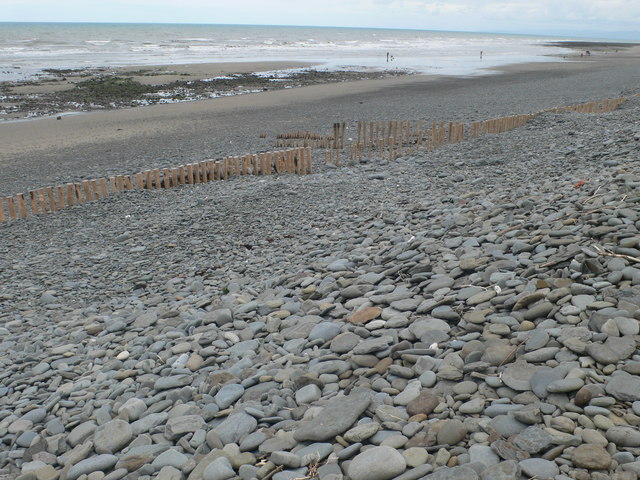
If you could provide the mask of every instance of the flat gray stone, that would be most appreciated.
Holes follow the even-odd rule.
[[[204,419],[199,415],[184,415],[169,419],[166,424],[165,431],[165,436],[169,439],[175,439],[187,433],[191,433],[203,427],[205,423]]]
[[[640,431],[636,427],[618,426],[614,426],[605,431],[606,438],[620,447],[640,447]]]
[[[387,446],[379,446],[367,450],[357,455],[351,462],[347,473],[352,480],[389,480],[394,478],[403,473],[406,469],[406,461],[400,452],[394,448]]]
[[[227,480],[232,478],[236,476],[236,474],[228,459],[224,456],[221,456],[210,463],[204,470],[202,477],[203,480]]]
[[[114,419],[99,427],[94,434],[94,446],[96,453],[105,454],[112,454],[118,452],[127,445],[133,439],[133,432],[131,426],[126,422],[120,419]]]
[[[303,424],[294,432],[294,439],[300,442],[305,441],[325,441],[345,432],[348,428],[352,426],[369,405],[371,401],[371,393],[368,391],[361,390],[352,393],[347,396],[335,397],[328,402],[320,413],[313,419],[305,424]]]
[[[640,400],[640,378],[634,375],[630,375],[622,373],[619,373],[610,378],[605,387],[605,391],[620,401],[633,402]]]
[[[526,391],[531,389],[530,379],[535,373],[539,371],[541,367],[535,366],[522,361],[518,361],[507,366],[502,375],[502,380],[504,384],[516,391]]]
[[[223,386],[216,394],[214,397],[215,402],[222,411],[230,406],[240,398],[241,398],[245,391],[245,388],[239,384],[232,383]]]
[[[529,458],[531,459],[526,459],[519,462],[522,472],[528,476],[528,477],[543,480],[553,480],[554,477],[560,473],[559,468],[555,462],[554,462],[539,458]]]
[[[521,475],[521,470],[520,466],[516,461],[508,460],[492,466],[481,472],[480,477],[481,480],[510,480],[519,479]]]
[[[536,454],[548,450],[553,444],[553,437],[543,429],[537,426],[530,426],[514,437],[513,440],[514,445],[520,449],[530,454]]]
[[[178,375],[158,378],[154,385],[154,390],[164,390],[177,388],[181,388],[191,384],[192,379],[191,375],[183,374],[185,375]]]
[[[113,467],[118,461],[118,457],[110,454],[103,454],[91,457],[82,460],[70,468],[67,474],[67,480],[75,480],[82,475],[87,475],[93,472],[102,472],[107,471]]]
[[[257,426],[257,420],[253,417],[243,412],[240,412],[232,414],[219,425],[214,428],[215,431],[219,436],[223,444],[234,443],[239,444],[242,438],[255,430]]]

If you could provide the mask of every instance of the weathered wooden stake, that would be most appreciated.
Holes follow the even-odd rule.
[[[91,191],[89,182],[87,180],[83,180],[82,182],[82,186],[84,191],[84,194],[86,201],[93,201],[93,196]]]
[[[55,188],[57,195],[57,206],[59,210],[62,209],[66,208],[65,199],[65,195],[64,186],[58,186]]]
[[[6,197],[8,213],[11,218],[12,219],[17,219],[18,217],[13,197]]]
[[[188,184],[193,185],[194,183],[194,177],[193,164],[187,164],[187,172]]]
[[[36,193],[35,191],[29,191],[28,195],[30,200],[31,208],[33,214],[38,214],[39,212],[38,203]]]
[[[75,188],[73,184],[71,183],[67,183],[66,187],[66,191],[67,205],[72,206],[74,205],[75,198]]]
[[[89,181],[91,189],[91,193],[94,199],[99,200],[101,197],[99,191],[98,184],[96,179],[93,179]]]
[[[56,199],[55,199],[53,187],[47,187],[46,191],[49,202],[51,212],[56,212],[58,209],[56,203]]]
[[[0,222],[2,222],[6,221],[6,219],[4,209],[4,203],[2,198],[0,196]]]
[[[18,193],[20,194],[16,194],[16,198],[20,214],[23,218],[27,218],[29,216],[27,212],[24,196],[22,193]]]
[[[87,199],[82,197],[82,184],[80,183],[76,183],[75,186],[76,194],[77,198],[77,202],[80,204],[85,203]]]

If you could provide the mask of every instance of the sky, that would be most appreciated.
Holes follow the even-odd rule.
[[[640,39],[640,0],[455,0],[449,1],[427,0],[0,0],[0,21],[51,22],[185,23],[337,26],[518,33]]]

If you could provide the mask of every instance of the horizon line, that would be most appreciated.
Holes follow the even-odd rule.
[[[316,25],[276,24],[231,23],[172,22],[168,21],[147,22],[135,21],[84,21],[80,20],[58,21],[36,21],[12,20],[10,21],[0,21],[0,24],[84,24],[107,25],[173,25],[206,26],[227,26],[260,27],[299,28],[315,28],[369,30],[412,31],[421,32],[464,33],[472,34],[493,35],[507,35],[529,37],[557,37],[569,40],[573,39],[616,40],[622,43],[634,43],[631,39],[624,40],[620,37],[610,36],[616,34],[624,36],[637,33],[631,30],[618,32],[606,31],[577,31],[572,34],[547,32],[543,33],[503,31],[477,30],[456,30],[430,29],[406,27],[382,27],[360,26]],[[636,41],[640,40],[640,35]]]

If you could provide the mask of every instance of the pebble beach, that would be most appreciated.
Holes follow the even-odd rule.
[[[52,214],[0,223],[0,478],[30,480],[303,480],[500,480],[515,479],[636,480],[640,474],[640,149],[638,59],[634,55],[514,68],[493,77],[439,79],[408,77],[315,86],[176,105],[166,105],[1,124],[2,195],[80,178],[268,149],[276,133],[301,129],[328,133],[332,122],[345,121],[351,136],[355,120],[406,119],[473,121],[626,95],[618,110],[604,113],[542,113],[517,129],[428,150],[405,152],[393,161],[374,155],[358,163],[326,166],[316,151],[313,174],[246,177],[172,189],[134,191]]]

